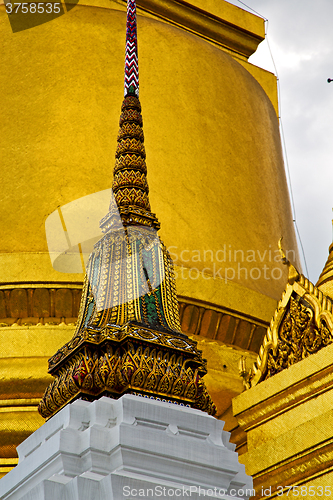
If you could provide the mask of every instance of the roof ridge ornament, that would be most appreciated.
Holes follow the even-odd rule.
[[[280,238],[278,245],[283,263],[289,267],[288,281],[260,348],[258,356],[251,369],[247,370],[245,363],[242,359],[239,365],[239,373],[243,380],[245,388],[248,389],[276,374],[288,368],[292,365],[317,352],[333,342],[333,303],[332,298],[322,292],[320,287],[314,285],[289,262],[282,247],[282,238]]]

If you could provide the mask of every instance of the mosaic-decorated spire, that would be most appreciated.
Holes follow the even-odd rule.
[[[147,179],[146,155],[144,144],[143,123],[139,98],[139,75],[137,41],[136,6],[135,0],[127,0],[126,40],[124,83],[125,97],[122,104],[119,125],[120,127],[117,140],[116,158],[112,188],[114,196],[111,200],[109,212],[101,221],[100,225],[103,232],[120,226],[139,225],[151,227],[158,230],[161,226],[155,215],[151,211],[148,195],[149,191]]]
[[[149,197],[149,189],[147,179],[146,157],[142,124],[141,106],[139,100],[135,95],[127,94],[122,103],[121,114],[119,123],[120,127],[117,140],[116,158],[114,170],[112,189],[114,196],[111,200],[108,214],[102,219],[100,225],[103,232],[107,232],[112,228],[142,225],[159,230],[160,224],[155,214],[151,212]],[[125,86],[126,84],[126,69],[125,71]]]
[[[206,365],[196,343],[181,332],[173,263],[167,250],[157,234],[160,224],[150,209],[142,125],[141,107],[138,97],[138,76],[135,1],[128,0],[125,75],[125,97],[122,105],[111,200],[108,214],[99,222],[104,235],[95,245],[87,265],[77,326],[73,338],[49,360],[49,373],[56,378],[47,389],[39,406],[39,412],[44,418],[49,418],[65,405],[79,397],[89,401],[105,396],[117,398],[126,393],[130,393],[189,406],[214,414],[216,409],[201,378],[206,372]]]

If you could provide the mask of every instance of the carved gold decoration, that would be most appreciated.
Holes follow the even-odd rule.
[[[248,373],[244,365],[240,370],[240,374],[243,378],[245,386],[249,388],[296,363],[333,342],[333,325],[332,300],[324,294],[305,277],[297,271],[295,267],[287,260],[281,246],[281,239],[279,245],[283,262],[289,267],[288,283],[276,310],[259,351],[258,359]]]
[[[143,158],[133,155],[126,154],[121,156],[121,157],[116,159],[115,164],[114,173],[116,173],[120,170],[127,169],[134,169],[139,170],[142,172],[147,173],[147,170],[145,161]]]
[[[216,409],[206,390],[201,378],[206,372],[206,365],[196,347],[196,343],[184,336],[183,338],[136,326],[130,323],[119,328],[115,327],[98,330],[88,329],[82,332],[81,338],[75,337],[49,360],[50,372],[56,374],[56,378],[47,389],[39,406],[39,411],[44,418],[50,417],[64,405],[78,397],[90,400],[106,395],[117,397],[125,393],[141,394],[190,406],[214,414]]]
[[[142,189],[147,190],[148,188],[146,176],[145,177],[144,173],[132,170],[126,172],[120,171],[114,175],[113,189],[115,193],[115,191],[125,186],[129,185],[133,187]]]
[[[268,326],[268,322],[254,319],[246,315],[218,306],[203,301],[182,297],[178,297],[180,310],[181,331],[189,335],[199,335],[213,340],[217,340],[225,344],[258,353]]]
[[[286,314],[283,321],[280,326],[278,343],[276,356],[273,352],[268,352],[267,371],[265,379],[279,372],[324,347],[333,341],[332,333],[328,329],[324,320],[322,320],[321,324],[317,327],[313,319],[314,312],[312,308],[303,304],[292,297],[289,302],[289,310],[286,308]]]
[[[35,326],[64,324],[72,326],[76,323],[80,304],[82,283],[59,283],[55,285],[51,283],[23,283],[21,284],[2,284],[0,287],[0,327],[7,327],[12,325],[27,326],[37,325]]]
[[[115,325],[101,329],[88,328],[74,337],[60,349],[57,352],[49,361],[49,367],[51,372],[53,370],[66,359],[68,355],[86,342],[92,343],[98,345],[106,341],[121,342],[127,338],[131,338],[141,342],[147,342],[150,344],[156,344],[163,347],[178,350],[184,353],[190,353],[195,359],[199,360],[201,352],[196,349],[196,343],[184,335],[181,337],[163,332],[160,332],[134,325],[127,324],[122,327]]]

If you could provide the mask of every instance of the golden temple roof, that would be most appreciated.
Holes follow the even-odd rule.
[[[311,282],[290,263],[283,252],[280,239],[279,246],[282,260],[288,267],[288,282],[266,333],[256,361],[248,373],[244,364],[240,362],[240,374],[243,378],[245,387],[250,388],[320,350],[333,342],[333,305],[331,292],[333,288],[332,278],[333,274],[333,244],[330,245],[328,259],[316,286]]]

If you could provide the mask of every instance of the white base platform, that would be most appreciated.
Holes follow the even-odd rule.
[[[252,479],[245,474],[244,465],[238,463],[238,456],[229,440],[229,433],[222,430],[224,423],[198,410],[131,395],[125,395],[118,400],[104,397],[91,403],[79,400],[67,406],[48,421],[18,447],[19,465],[0,481],[0,500],[120,500],[140,498],[160,499],[174,497],[198,500],[204,497],[224,499],[248,498],[251,494]]]

